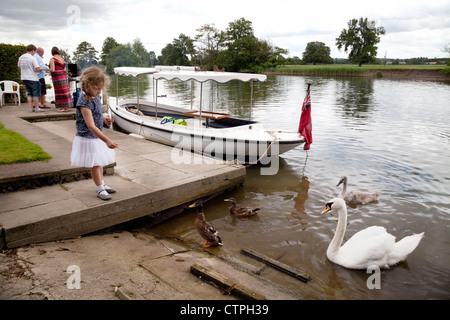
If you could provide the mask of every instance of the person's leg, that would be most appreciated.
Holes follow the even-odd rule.
[[[33,101],[31,96],[27,96],[27,101],[29,106],[30,112],[33,112],[34,111],[33,106]]]
[[[33,81],[31,82],[32,92],[32,103],[35,109],[35,113],[37,111],[41,111],[39,107],[39,101],[41,94],[40,82],[38,81]]]
[[[100,199],[104,200],[108,200],[112,198],[110,194],[105,190],[105,186],[103,184],[103,167],[99,166],[95,166],[91,168],[91,175],[93,179],[97,189],[97,195]]]
[[[91,168],[91,175],[93,179],[96,186],[102,186],[103,174],[103,167],[99,166],[95,166]]]
[[[23,82],[25,86],[27,97],[27,101],[29,106],[30,112],[32,112],[34,111],[33,106],[32,95],[32,91],[33,91],[29,81],[27,80],[23,80]]]
[[[35,110],[39,110],[39,98],[37,97],[33,97],[32,101],[33,103],[34,108],[35,106]]]
[[[44,77],[39,79],[40,85],[40,93],[41,95],[39,99],[39,107],[44,108],[48,108],[46,105],[46,97],[45,99],[46,91],[46,85]]]

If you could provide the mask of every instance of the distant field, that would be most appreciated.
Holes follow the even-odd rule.
[[[288,65],[282,66],[272,69],[265,71],[296,72],[319,72],[332,73],[336,72],[343,73],[363,73],[369,70],[441,70],[447,67],[444,65],[379,65],[363,65],[359,67],[353,64],[329,64],[327,65]]]
[[[361,75],[369,72],[373,72],[374,70],[379,71],[413,70],[438,71],[443,70],[448,66],[442,65],[367,65],[359,66],[352,64],[331,64],[329,65],[287,65],[265,70],[265,72],[269,72],[289,74],[294,74],[327,75]]]

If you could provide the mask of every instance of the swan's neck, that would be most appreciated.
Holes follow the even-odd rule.
[[[341,193],[340,196],[342,198],[344,198],[346,194],[347,190],[347,180],[345,179],[342,184],[343,184],[343,188]]]
[[[346,229],[347,221],[347,211],[345,207],[342,207],[338,212],[339,216],[338,217],[338,221],[336,231],[334,236],[327,250],[327,254],[328,256],[336,254],[339,250],[343,241]]]

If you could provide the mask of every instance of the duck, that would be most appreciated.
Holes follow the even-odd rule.
[[[343,175],[337,185],[343,184],[343,188],[342,191],[339,196],[340,198],[344,199],[347,204],[358,205],[366,204],[372,202],[378,201],[379,199],[380,194],[378,192],[374,192],[370,193],[371,192],[352,191],[347,193],[347,177]]]
[[[246,219],[249,217],[256,215],[260,209],[261,208],[255,207],[244,207],[236,208],[236,200],[233,198],[228,198],[223,200],[232,203],[232,205],[230,208],[230,214],[240,219]]]
[[[198,232],[202,238],[207,240],[201,243],[205,248],[223,245],[222,240],[220,236],[218,231],[210,223],[206,221],[205,216],[203,212],[203,201],[196,201],[195,203],[189,206],[190,208],[197,207],[197,213],[195,221],[195,225]]]
[[[347,220],[347,209],[345,201],[341,198],[337,197],[330,200],[326,203],[325,208],[322,212],[323,214],[331,210],[338,210],[338,222],[335,234],[327,249],[326,255],[329,260],[334,263],[350,269],[365,269],[376,266],[382,269],[387,269],[405,260],[416,248],[424,235],[424,232],[405,237],[396,243],[396,237],[388,233],[384,227],[378,226],[371,226],[356,233],[342,245],[346,230]]]

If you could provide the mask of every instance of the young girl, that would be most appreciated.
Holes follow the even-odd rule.
[[[77,132],[73,143],[71,157],[71,164],[74,166],[91,168],[91,175],[93,180],[97,187],[97,195],[100,199],[105,200],[112,199],[110,194],[116,191],[104,184],[103,175],[103,166],[110,164],[115,162],[115,153],[113,149],[118,147],[118,144],[110,139],[102,133],[103,122],[110,126],[114,119],[103,116],[100,92],[106,88],[109,83],[109,78],[97,67],[89,67],[83,71],[80,81],[82,91],[78,99],[76,106],[76,126]]]

